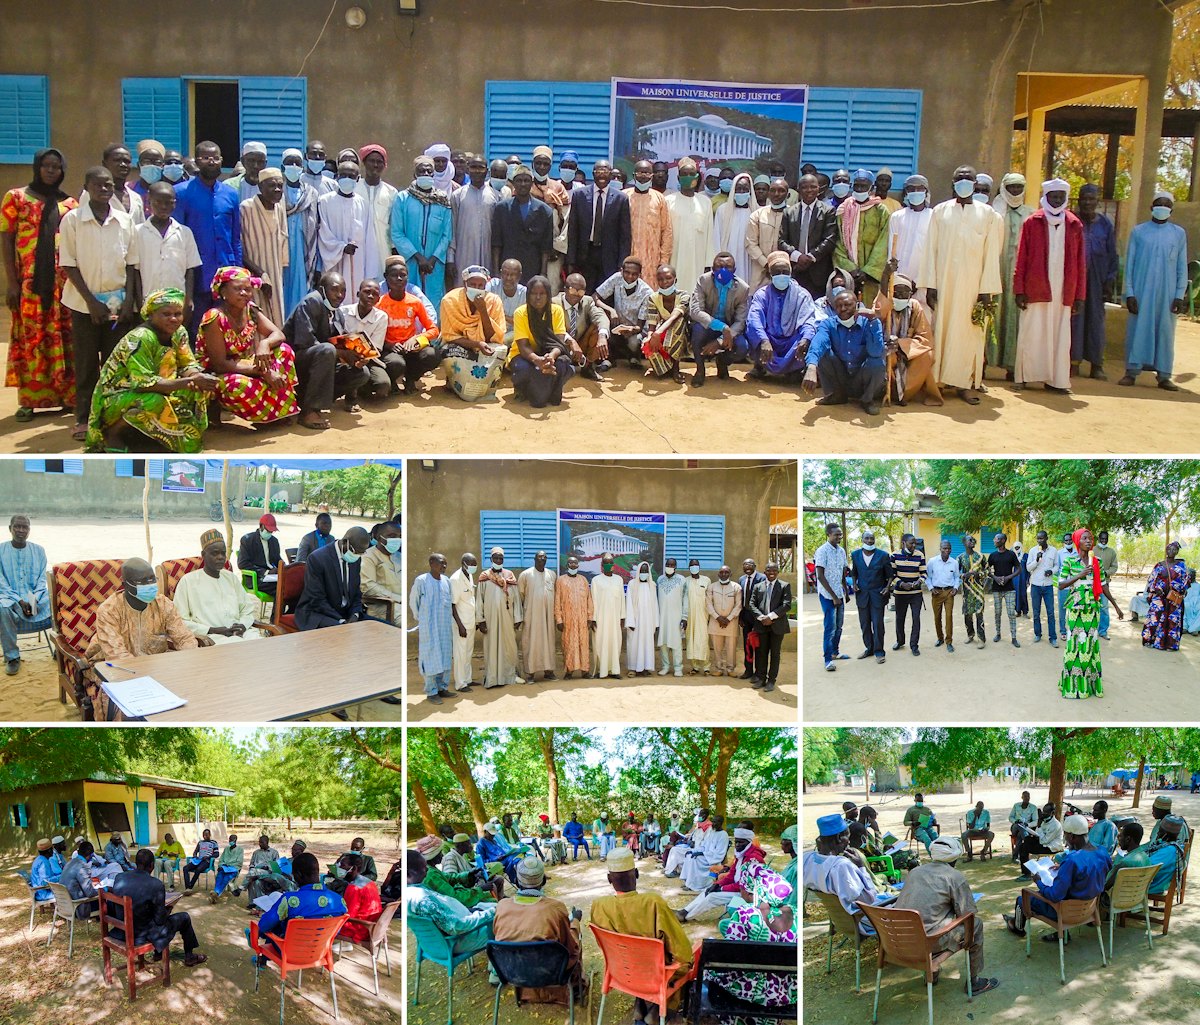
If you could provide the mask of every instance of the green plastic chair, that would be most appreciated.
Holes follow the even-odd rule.
[[[883,873],[889,882],[899,882],[903,879],[901,871],[895,868],[892,856],[887,854],[876,856],[866,856],[868,870],[873,872],[877,871]]]
[[[240,571],[243,588],[255,596],[260,601],[260,619],[267,619],[266,612],[267,606],[273,604],[274,596],[264,592],[259,588],[257,571],[245,569]]]

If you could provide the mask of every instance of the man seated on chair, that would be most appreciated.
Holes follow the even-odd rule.
[[[258,838],[258,846],[251,854],[249,866],[246,875],[246,887],[249,906],[253,907],[253,900],[262,894],[261,880],[274,873],[273,866],[277,869],[279,860],[279,853],[271,846],[269,835],[264,833]]]
[[[85,900],[89,902],[76,907],[75,917],[81,920],[86,920],[96,913],[98,909],[97,893],[92,882],[92,874],[91,859],[94,854],[94,846],[85,840],[68,861],[59,880],[67,889],[73,900]]]
[[[976,995],[997,988],[1000,980],[983,976],[983,928],[974,897],[965,877],[955,866],[963,850],[961,842],[955,837],[938,837],[930,846],[931,861],[914,867],[908,875],[903,890],[893,906],[898,909],[919,911],[926,934],[935,933],[957,918],[968,913],[976,913],[969,950],[969,964],[972,994]],[[961,926],[937,940],[936,951],[958,951],[966,945],[965,928]]]
[[[207,872],[212,862],[220,853],[220,846],[213,840],[209,829],[203,829],[202,838],[196,845],[192,856],[183,866],[183,874],[185,886],[185,892],[190,892],[194,889],[199,877]]]
[[[817,819],[818,834],[815,851],[807,852],[802,859],[803,888],[836,896],[848,914],[855,915],[858,911],[856,901],[872,904],[884,903],[876,890],[874,880],[858,852],[849,853],[849,824],[841,814],[835,813]],[[874,930],[864,916],[859,918],[859,932],[864,935],[874,935]]]
[[[1047,901],[1057,903],[1067,899],[1088,901],[1101,895],[1104,891],[1106,878],[1113,861],[1108,852],[1091,847],[1087,837],[1088,823],[1083,815],[1071,815],[1066,817],[1062,825],[1066,851],[1051,884],[1047,886],[1039,878],[1035,880],[1038,892],[1045,900],[1034,897],[1031,901],[1031,912],[1051,920],[1057,920],[1057,912]],[[1018,894],[1013,915],[1003,915],[1008,930],[1024,938],[1027,924],[1022,905],[1022,898]],[[1057,933],[1047,933],[1042,940],[1057,943]]]
[[[1149,890],[1151,894],[1166,894],[1173,880],[1178,883],[1180,875],[1186,866],[1184,844],[1181,838],[1184,820],[1174,815],[1168,815],[1159,822],[1156,832],[1143,849],[1147,858],[1147,863],[1157,865],[1159,869],[1152,881]]]
[[[354,525],[340,540],[313,553],[306,563],[303,591],[297,606],[295,621],[301,631],[325,628],[360,621],[365,618],[360,581],[360,560],[370,546],[370,536],[364,528]]]
[[[405,894],[407,914],[427,921],[445,937],[456,958],[484,950],[491,939],[491,924],[496,912],[496,904],[487,903],[468,909],[457,900],[434,891],[425,884],[428,870],[424,856],[417,851],[411,849],[406,852],[406,883]]]
[[[36,888],[35,899],[40,901],[52,899],[53,895],[46,885],[50,882],[60,882],[62,870],[54,856],[53,844],[49,838],[42,838],[37,841],[37,854],[33,860],[30,872],[30,881],[32,886]]]
[[[209,896],[210,903],[215,903],[227,887],[231,887],[235,897],[240,895],[241,889],[235,885],[244,865],[246,851],[238,843],[236,834],[230,834],[226,848],[222,851],[217,865],[213,888]]]
[[[753,824],[748,820],[743,820],[734,831],[734,862],[685,907],[674,911],[680,922],[694,920],[707,911],[726,908],[742,888],[742,880],[748,866],[754,862],[765,863],[765,855],[763,849],[755,843]]]
[[[320,865],[315,855],[305,851],[294,859],[292,869],[297,889],[283,895],[259,920],[260,945],[269,944],[277,950],[291,921],[343,916],[347,914],[346,906],[341,896],[320,884]],[[259,965],[265,964],[265,958],[260,954]]]
[[[348,853],[357,853],[362,857],[363,863],[360,874],[365,878],[374,881],[378,881],[378,870],[373,856],[365,852],[365,839],[361,837],[356,837],[352,839]]]
[[[163,840],[155,852],[155,875],[161,878],[164,873],[169,873],[173,884],[174,878],[174,871],[177,864],[182,862],[185,855],[183,847],[175,839],[171,833],[165,833]]]
[[[299,543],[295,560],[297,563],[306,562],[308,557],[315,551],[333,542],[331,515],[327,512],[319,512],[315,519],[315,529],[302,537]]]
[[[165,885],[153,875],[154,853],[147,847],[138,851],[135,857],[136,870],[121,873],[113,882],[110,892],[115,896],[131,897],[132,913],[133,942],[137,945],[152,943],[156,951],[151,960],[160,962],[174,935],[182,936],[185,951],[184,966],[195,967],[207,961],[207,956],[197,952],[199,943],[188,912],[167,913]],[[113,929],[114,938],[124,939],[123,929]]]
[[[563,828],[563,839],[572,846],[572,861],[577,861],[579,846],[583,847],[588,860],[591,860],[590,849],[585,836],[585,827],[578,821],[577,812],[572,812],[569,820]]]
[[[253,867],[248,874],[247,893],[249,910],[255,910],[256,906],[253,902],[259,897],[276,892],[289,892],[296,889],[297,885],[293,877],[293,867],[295,859],[306,850],[307,844],[301,838],[293,842],[289,857],[276,857],[275,863],[261,862],[257,871]]]
[[[496,941],[509,943],[544,941],[554,941],[566,948],[568,955],[566,974],[577,1000],[583,999],[582,944],[580,934],[582,911],[574,906],[569,910],[563,902],[544,895],[545,871],[543,862],[534,855],[524,857],[517,867],[517,893],[498,902],[493,923],[493,936]],[[560,1002],[566,997],[561,986],[518,990],[518,999],[536,1002]]]
[[[1133,819],[1123,822],[1118,834],[1118,844],[1113,856],[1113,863],[1105,879],[1104,892],[1101,898],[1101,914],[1106,920],[1111,902],[1111,891],[1116,879],[1118,871],[1122,869],[1146,867],[1150,865],[1147,849],[1148,845],[1142,845],[1144,830],[1142,824]]]
[[[688,936],[663,897],[657,892],[637,892],[638,873],[633,853],[627,848],[616,848],[607,857],[608,881],[615,892],[610,896],[598,897],[592,904],[590,922],[598,928],[624,935],[659,939],[664,943],[666,963],[677,963],[678,967],[668,982],[668,986],[690,972],[699,950],[692,949]],[[650,1025],[658,1025],[660,1018],[658,1007],[639,998],[634,999],[634,1019]],[[676,991],[669,1004],[668,1011],[677,1011],[681,1001],[681,991]]]
[[[134,865],[129,856],[128,848],[119,832],[114,832],[105,846],[103,853],[107,863],[120,865],[123,871],[133,871]]]
[[[1108,806],[1107,801],[1099,800],[1093,805],[1093,816],[1094,822],[1089,831],[1088,836],[1089,840],[1094,846],[1106,850],[1111,854],[1117,845],[1118,836],[1116,826],[1107,818]]]
[[[499,863],[511,882],[516,883],[515,873],[516,865],[524,855],[528,848],[523,847],[514,850],[508,846],[501,836],[501,825],[494,819],[483,825],[483,834],[476,843],[476,866],[485,869],[488,864]]]
[[[360,920],[344,923],[337,936],[355,943],[363,943],[369,940],[371,929],[367,922],[373,923],[382,913],[383,907],[378,887],[375,881],[361,874],[364,861],[362,853],[346,852],[339,860],[337,864],[343,889],[340,891],[350,918]]]
[[[1163,821],[1172,814],[1172,798],[1161,794],[1156,796],[1152,805],[1152,816],[1155,822],[1148,842],[1153,843],[1158,837]],[[1181,824],[1179,832],[1179,841],[1186,844],[1190,835],[1186,823],[1181,819]]]
[[[1012,845],[1011,861],[1019,861],[1019,843],[1024,831],[1019,826],[1026,825],[1032,828],[1036,828],[1038,821],[1038,808],[1031,803],[1029,791],[1023,791],[1021,795],[1021,801],[1013,805],[1008,818],[1010,825],[1010,837]]]
[[[924,803],[924,795],[917,792],[914,796],[914,804],[906,810],[903,821],[903,825],[912,829],[914,837],[922,843],[928,853],[932,842],[938,835],[938,829],[935,816],[931,809]]]
[[[361,559],[360,581],[367,617],[386,623],[394,624],[400,621],[403,597],[403,584],[401,578],[401,529],[391,521],[384,521],[373,530],[375,544],[368,549]]]
[[[224,568],[229,553],[221,530],[211,529],[204,532],[200,537],[202,567],[184,575],[178,583],[173,601],[186,627],[195,635],[202,646],[260,638],[263,632],[253,627],[259,610],[257,598],[243,588],[239,576]]]
[[[982,859],[992,855],[992,845],[995,835],[990,829],[990,814],[985,808],[983,801],[977,801],[973,809],[967,811],[965,818],[965,824],[966,828],[962,834],[961,840],[966,853],[968,863],[973,860],[973,851],[971,841],[975,839],[983,839],[985,843],[980,855]]]
[[[444,873],[461,873],[470,871],[475,865],[472,838],[465,832],[453,832],[450,837],[449,850],[444,842],[441,848],[442,857],[441,868]]]
[[[51,621],[46,579],[47,559],[43,547],[28,541],[30,526],[29,516],[15,513],[10,519],[9,529],[12,540],[0,543],[0,645],[6,665],[6,675],[16,675],[20,667],[21,654],[17,639],[19,633],[34,633],[51,628]]]
[[[505,875],[499,870],[489,877],[488,868],[471,866],[463,870],[452,870],[445,867],[445,857],[435,836],[427,836],[417,841],[412,847],[426,859],[427,874],[423,885],[432,891],[458,901],[467,908],[490,902],[494,903],[503,897]]]
[[[1064,826],[1056,817],[1056,806],[1052,803],[1047,803],[1039,812],[1038,826],[1033,830],[1023,830],[1021,838],[1018,843],[1018,858],[1023,876],[1029,877],[1031,873],[1024,867],[1029,859],[1050,854],[1057,854],[1065,851]]]
[[[269,512],[260,517],[258,528],[242,536],[240,540],[237,561],[238,570],[254,570],[257,576],[258,591],[275,598],[277,580],[265,581],[264,576],[276,574],[280,561],[285,561],[277,535],[278,527],[275,516]]]

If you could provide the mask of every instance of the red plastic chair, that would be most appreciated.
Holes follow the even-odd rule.
[[[133,927],[132,897],[125,895],[115,895],[105,889],[98,892],[98,904],[104,977],[107,984],[111,985],[113,981],[112,952],[125,958],[129,992],[131,1001],[136,1000],[138,985],[136,971],[145,969],[145,955],[156,953],[153,943],[136,944]],[[165,987],[170,985],[170,949],[163,949],[161,963],[161,983]],[[121,919],[115,919],[109,909],[109,904],[121,909]],[[114,929],[122,933],[120,940],[111,934]]]
[[[665,963],[665,943],[661,939],[634,936],[608,931],[591,924],[591,929],[604,957],[604,971],[601,1000],[596,1025],[602,1025],[606,995],[612,989],[657,1005],[662,1021],[667,1019],[669,999],[685,985],[694,979],[701,946],[695,948],[692,966],[685,975],[673,981],[672,977],[681,966],[678,962]]]
[[[259,921],[250,922],[250,945],[256,954],[264,956],[277,967],[281,974],[280,1003],[280,1025],[284,1023],[284,1006],[287,974],[297,972],[297,993],[301,992],[303,970],[307,968],[324,968],[329,975],[334,1019],[339,1020],[334,972],[333,944],[340,929],[349,919],[348,914],[337,917],[310,919],[296,919],[289,922],[285,935],[281,938],[272,935],[271,942],[259,943]],[[261,969],[256,960],[255,989],[257,994]]]

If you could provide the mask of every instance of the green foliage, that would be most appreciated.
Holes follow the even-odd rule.
[[[887,539],[890,550],[898,550],[900,537],[909,528],[904,512],[915,507],[918,493],[925,488],[926,464],[923,460],[806,460],[803,467],[804,506],[849,507],[880,511],[848,514],[846,519],[851,538],[858,538],[866,528],[877,532],[881,544]],[[825,541],[824,522],[839,520],[836,515],[805,515],[804,533],[807,552],[812,552]]]
[[[923,728],[918,730],[918,737],[903,759],[912,772],[914,785],[933,790],[953,781],[974,777],[984,772],[997,770],[1014,759],[1017,745],[1006,728]]]
[[[137,769],[153,774],[162,774],[146,766],[177,761],[187,763],[195,759],[206,732],[198,728],[148,729],[80,728],[44,728],[0,727],[0,790],[88,777],[95,774],[124,775],[132,782],[137,779]]]
[[[899,727],[846,727],[837,729],[834,747],[839,764],[845,768],[861,771],[864,775],[874,768],[895,768],[899,759],[901,743],[904,737],[904,729]]]
[[[362,516],[384,517],[388,512],[388,491],[400,470],[372,463],[360,466],[331,470],[309,472],[305,474],[303,502],[310,507],[325,502],[332,511]],[[393,506],[400,509],[400,487],[396,486]]]
[[[836,740],[838,731],[834,728],[822,727],[810,727],[803,730],[803,750],[802,757],[804,782],[822,786],[833,781],[833,769],[837,766]]]

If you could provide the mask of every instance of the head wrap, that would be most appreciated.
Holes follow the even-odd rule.
[[[490,279],[490,274],[486,267],[477,264],[466,267],[462,273],[462,277],[464,281],[471,277],[476,277],[480,276],[486,279]]]
[[[483,828],[485,832],[494,835],[500,832],[500,824],[494,819],[483,824]]]
[[[277,522],[275,516],[271,513],[264,513],[259,520],[259,525],[273,532],[277,531]]]
[[[751,893],[754,903],[765,903],[774,908],[778,908],[788,900],[792,893],[792,887],[780,874],[769,868],[763,862],[751,862],[744,867],[742,885]]]
[[[1002,177],[1000,195],[1007,207],[1015,209],[1024,203],[1024,193],[1027,183],[1025,176],[1018,172],[1009,172]],[[1008,191],[1009,185],[1020,185],[1022,191],[1015,196]]]
[[[790,841],[794,844],[797,840],[798,836],[798,826],[794,824],[784,829],[781,835],[781,839]]]
[[[1092,570],[1092,589],[1094,598],[1098,601],[1102,598],[1103,593],[1099,560],[1093,558],[1091,562]],[[1087,528],[1079,528],[1071,534],[1074,550],[1078,554],[1080,550],[1080,539],[1085,532],[1091,533]]]
[[[1100,196],[1100,187],[1092,183],[1086,183],[1079,188],[1078,196],[1081,198],[1085,196]]]
[[[538,818],[544,822],[549,823],[549,816],[543,813],[538,815]]]
[[[628,848],[621,847],[610,851],[607,859],[608,871],[613,873],[633,871],[635,867],[633,852]]]
[[[427,858],[433,853],[440,850],[442,841],[440,837],[430,834],[423,837],[415,843],[414,848],[420,854]]]
[[[153,139],[146,139],[138,142],[135,148],[135,153],[139,161],[144,153],[151,152],[156,152],[160,158],[165,157],[165,148],[163,144]]]
[[[47,851],[53,846],[48,838],[41,838],[37,840],[36,845],[38,851]]]
[[[740,827],[734,829],[734,836],[735,840],[738,839],[750,841],[754,840],[756,835],[753,830]]]
[[[915,291],[915,284],[913,280],[905,274],[895,273],[892,280],[893,285],[903,283],[908,285],[911,291]]]
[[[727,204],[733,211],[739,209],[754,211],[761,207],[753,187],[753,178],[748,172],[739,172],[732,180],[730,195],[731,202]],[[740,253],[741,247],[735,244],[737,240],[733,220],[721,218],[718,210],[718,219],[714,231],[714,242],[717,249],[731,251],[736,248]],[[747,207],[739,208],[731,199],[736,192],[739,182],[744,180],[748,184],[749,188]]]
[[[988,174],[984,172],[978,172],[976,176],[975,183],[977,186],[982,184],[986,186],[989,192],[994,185],[994,179]]]
[[[242,156],[246,155],[250,153],[256,153],[266,157],[267,149],[265,143],[258,141],[249,141],[244,144],[242,148]]]
[[[163,288],[151,293],[144,301],[140,311],[143,320],[148,319],[151,314],[157,310],[168,306],[175,305],[184,306],[186,299],[185,295],[181,290],[174,288]]]
[[[1063,830],[1065,834],[1080,835],[1087,835],[1088,831],[1087,819],[1081,815],[1068,815],[1063,821]]]
[[[444,171],[439,172],[435,165],[434,177],[435,187],[444,190],[448,189],[454,177],[455,169],[449,161],[451,154],[450,148],[445,143],[437,143],[428,147],[424,152],[424,156],[432,159],[443,157],[448,161]]]
[[[955,861],[962,855],[962,845],[958,838],[951,836],[939,836],[930,844],[930,856],[933,861],[946,863]]]
[[[358,164],[360,163],[360,158],[357,150],[353,147],[344,147],[338,151],[337,160],[339,164],[345,160]]]
[[[539,156],[543,156],[549,159],[553,159],[553,152],[552,148],[546,145],[541,145],[534,148],[532,152],[532,157],[535,158]]]
[[[518,863],[516,870],[516,877],[518,886],[528,889],[541,888],[544,883],[545,872],[542,861],[534,855],[528,855]]]
[[[864,168],[859,168],[854,171],[851,177],[852,183],[860,179],[869,180],[872,185],[875,183],[876,176],[871,172]]]
[[[1172,801],[1170,797],[1162,795],[1155,797],[1152,808],[1158,810],[1171,811],[1172,807]]]
[[[559,159],[560,165],[564,162],[569,161],[574,162],[577,166],[579,160],[577,152],[573,150],[567,150],[562,152]]]
[[[386,149],[380,144],[370,143],[359,148],[358,153],[360,160],[364,161],[367,156],[373,153],[380,155],[383,159],[386,167],[388,156]]]
[[[217,541],[224,541],[224,537],[220,530],[213,528],[203,532],[200,539],[200,546],[202,551],[211,544]]]
[[[818,835],[822,837],[830,837],[839,835],[849,829],[849,824],[842,814],[835,813],[817,818]]]
[[[283,181],[283,176],[280,168],[272,167],[268,167],[259,172],[259,182],[260,186],[264,182],[275,180]]]
[[[48,308],[52,302],[57,279],[56,240],[59,232],[60,216],[60,202],[68,198],[60,187],[65,177],[65,159],[59,149],[47,148],[36,152],[33,159],[31,181],[27,190],[45,200],[40,219],[35,250],[31,291],[42,300],[43,309]],[[41,163],[50,155],[57,156],[64,170],[58,181],[52,185],[45,185],[41,179]]]
[[[214,298],[219,299],[221,289],[228,281],[247,281],[255,288],[261,287],[262,279],[252,275],[246,268],[235,266],[225,266],[218,269],[212,278],[211,291]]]
[[[928,179],[923,175],[914,173],[906,178],[904,184],[906,188],[915,185],[919,185],[928,191],[929,185]]]
[[[452,842],[456,844],[466,842],[470,842],[470,837],[467,833],[459,832],[452,837]]]

